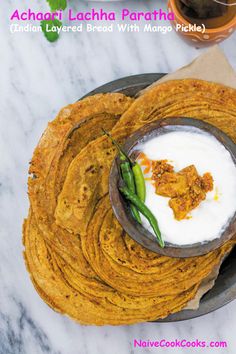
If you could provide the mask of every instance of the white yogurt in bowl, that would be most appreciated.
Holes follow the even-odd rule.
[[[136,149],[143,152],[149,160],[168,160],[176,172],[190,165],[194,165],[200,176],[207,172],[211,173],[214,181],[213,191],[207,193],[205,198],[190,214],[190,218],[184,219],[179,221],[175,219],[173,212],[169,205],[169,198],[161,196],[156,194],[154,184],[147,178],[151,175],[144,175],[147,177],[146,184],[147,195],[145,203],[155,216],[158,221],[163,240],[172,244],[182,246],[197,243],[204,243],[219,238],[227,227],[236,210],[236,166],[228,150],[214,137],[207,133],[200,133],[180,130],[166,133],[156,137],[136,146]],[[142,216],[142,225],[152,233],[154,232],[146,219]]]

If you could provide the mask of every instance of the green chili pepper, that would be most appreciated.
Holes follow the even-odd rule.
[[[129,189],[134,193],[135,193],[135,183],[133,174],[128,161],[124,162],[123,161],[120,165],[121,173],[123,179]],[[141,218],[139,213],[136,207],[132,204],[130,204],[130,209],[131,207],[132,214],[136,221],[140,223],[141,225]]]
[[[111,135],[104,129],[102,127],[102,131],[105,132],[103,133],[109,137],[113,144],[113,146],[114,144],[119,152],[120,158],[123,161],[127,160],[130,164],[131,165],[133,164],[131,160],[128,156],[123,150],[117,141],[115,141]]]
[[[132,168],[132,169],[134,176],[136,191],[136,193],[142,202],[145,202],[146,196],[146,186],[142,170],[139,164],[137,163],[135,163]]]
[[[149,209],[140,199],[137,195],[132,192],[131,191],[128,187],[121,185],[123,186],[119,186],[120,191],[124,196],[127,200],[137,207],[137,208],[147,219],[152,227],[155,234],[157,238],[158,244],[159,242],[160,247],[164,248],[164,242],[162,239],[161,233],[159,228],[158,223],[155,217]]]
[[[126,161],[121,163],[120,166],[122,177],[126,184],[129,189],[134,193],[135,193],[135,186],[134,177],[130,168],[129,162]]]
[[[131,159],[128,156],[122,149],[118,142],[104,129],[102,127],[102,130],[109,138],[116,147],[119,152],[119,155],[121,162],[120,166],[122,178],[126,184],[129,189],[134,193],[136,193],[136,187],[135,189],[136,184],[136,180],[134,180],[134,174],[131,168],[131,167],[136,165],[136,163],[133,163]],[[141,218],[139,213],[136,207],[132,204],[130,204],[130,206],[134,219],[141,224]],[[136,170],[136,179],[139,179],[140,182],[140,176],[138,177],[138,173]],[[139,182],[140,188],[139,186],[139,190],[141,190],[141,183]],[[142,170],[141,173],[142,175]],[[145,184],[144,187],[145,189]],[[139,174],[140,175],[140,171]]]

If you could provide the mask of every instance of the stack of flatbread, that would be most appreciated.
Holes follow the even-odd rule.
[[[203,256],[183,259],[171,258],[153,253],[138,244],[125,233],[113,214],[108,193],[108,181],[111,164],[116,154],[116,150],[107,137],[102,135],[102,127],[109,131],[121,143],[139,128],[160,118],[181,116],[198,118],[216,126],[227,134],[236,142],[236,90],[225,86],[196,79],[183,79],[165,82],[153,87],[135,99],[116,93],[94,95],[63,108],[54,121],[50,122],[36,148],[30,164],[28,187],[30,206],[28,217],[24,224],[23,236],[25,261],[33,283],[37,291],[44,301],[57,311],[67,315],[82,324],[109,325],[131,324],[163,318],[184,308],[194,299],[201,285],[218,265],[234,245],[235,240],[228,241],[220,248]]]

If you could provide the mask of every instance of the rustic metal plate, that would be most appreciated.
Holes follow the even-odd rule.
[[[218,309],[227,304],[236,298],[236,248],[234,248],[230,254],[225,260],[221,266],[219,275],[215,283],[214,287],[203,296],[200,302],[200,307],[196,310],[184,310],[169,316],[163,320],[156,321],[158,322],[172,322],[186,320],[201,316]],[[126,77],[113,81],[101,86],[90,92],[85,97],[99,93],[116,92],[120,92],[132,97],[136,95],[138,92],[159,79],[166,74],[152,73],[149,74],[143,74]]]

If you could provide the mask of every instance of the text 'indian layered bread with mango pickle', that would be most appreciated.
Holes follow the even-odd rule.
[[[236,141],[236,91],[225,86],[198,80],[188,79],[167,82],[154,87],[135,100],[118,93],[92,96],[62,109],[57,118],[49,124],[34,152],[30,167],[29,188],[30,209],[24,228],[25,261],[33,283],[40,296],[55,310],[67,315],[82,324],[95,325],[112,325],[131,324],[163,318],[184,308],[195,296],[200,286],[219,264],[235,243],[234,239],[227,242],[222,247],[203,256],[191,258],[171,258],[154,253],[144,248],[129,237],[121,227],[113,214],[108,195],[108,181],[110,168],[116,152],[109,139],[102,135],[101,127],[111,132],[113,137],[121,143],[131,134],[144,125],[161,118],[181,116],[198,118],[216,126]]]

